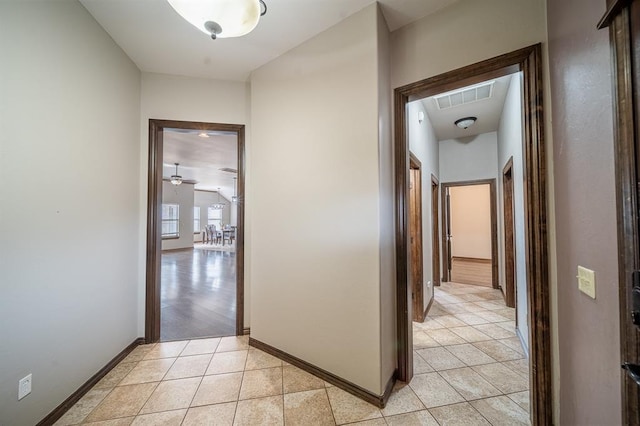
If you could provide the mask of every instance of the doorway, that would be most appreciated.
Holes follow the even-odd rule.
[[[440,249],[439,236],[440,232],[439,223],[439,195],[440,187],[438,179],[433,175],[431,175],[431,190],[432,222],[432,276],[433,286],[436,287],[440,286]]]
[[[516,279],[515,262],[516,257],[515,248],[514,204],[513,183],[513,156],[508,161],[503,170],[503,212],[504,234],[504,257],[505,267],[504,288],[505,302],[508,308],[516,308],[516,322],[518,317],[517,313],[516,298],[516,288],[515,283]]]
[[[407,134],[407,106],[409,102],[521,71],[523,78],[523,142],[525,211],[527,282],[536,284],[527,287],[528,310],[531,323],[529,334],[530,350],[530,374],[531,416],[532,424],[550,424],[552,420],[550,334],[549,311],[549,290],[547,256],[546,211],[546,159],[544,138],[541,45],[538,44],[395,89],[395,128],[396,210],[397,320],[397,337],[398,379],[409,383],[413,376],[412,307],[408,284],[412,279],[411,274],[408,224],[409,180],[409,158]]]
[[[410,235],[412,279],[413,317],[414,321],[422,322],[424,319],[424,306],[423,261],[424,263],[423,250],[422,221],[422,177],[421,162],[412,154],[410,154],[410,223],[409,225]]]
[[[451,281],[464,284],[483,285],[498,288],[498,263],[496,197],[496,183],[494,178],[481,180],[443,183],[442,188],[443,222],[445,231],[443,235],[443,257],[446,261],[447,266],[443,272],[443,282]]]
[[[225,333],[240,335],[244,333],[244,157],[244,125],[158,120],[151,119],[149,125],[149,161],[148,184],[147,241],[147,262],[145,316],[145,340],[149,343],[156,342],[162,338],[162,316],[163,286],[163,268],[165,268],[165,277],[172,267],[177,270],[180,263],[180,257],[191,255],[190,261],[182,262],[183,266],[196,261],[195,256],[203,257],[199,261],[211,257],[232,257],[227,254],[193,249],[194,241],[211,236],[202,237],[202,231],[209,222],[208,209],[203,217],[202,208],[196,208],[196,198],[206,199],[208,194],[199,194],[197,198],[192,187],[188,197],[181,197],[191,201],[181,216],[188,219],[186,228],[176,213],[177,202],[169,219],[166,214],[170,203],[163,203],[163,186],[169,188],[169,192],[165,191],[165,196],[175,191],[178,198],[178,188],[196,185],[195,181],[183,180],[177,165],[175,175],[179,177],[180,183],[163,182],[164,166],[163,161],[165,148],[169,149],[165,136],[166,130],[181,133],[194,132],[202,137],[209,134],[225,134],[234,136],[237,153],[237,181],[234,180],[236,219],[236,224],[232,234],[235,246],[235,264],[228,273],[235,275],[235,297],[226,301],[233,323]],[[174,234],[182,232],[190,242],[190,248],[181,248],[169,253],[163,265],[163,235],[172,230]],[[180,277],[177,271],[172,284],[179,292],[181,281],[191,277]],[[191,276],[199,275],[207,272],[191,268]],[[204,335],[196,337],[210,337],[218,332],[207,333],[205,328]],[[186,312],[187,319],[194,312]],[[218,189],[217,200],[220,200],[220,189]],[[175,226],[170,226],[170,221],[176,221]],[[216,234],[224,235],[221,228]],[[194,305],[193,311],[202,307]],[[231,235],[230,223],[227,234]],[[197,300],[198,296],[192,295],[192,299]],[[219,265],[221,270],[225,269],[224,265]],[[189,339],[195,336],[182,336]],[[214,262],[225,259],[213,259]]]

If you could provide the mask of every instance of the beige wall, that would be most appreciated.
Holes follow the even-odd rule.
[[[393,32],[392,37],[392,88],[411,83],[531,45],[547,40],[546,33],[544,9],[545,0],[461,0],[446,8]]]
[[[377,11],[378,61],[378,115],[379,163],[380,173],[379,177],[380,193],[379,201],[380,211],[380,313],[381,381],[380,386],[383,390],[389,378],[393,375],[397,365],[396,342],[396,302],[395,295],[396,291],[395,268],[394,176],[391,115],[392,98],[390,88],[390,33],[383,15],[378,7]]]
[[[0,340],[0,425],[35,425],[139,336],[137,322],[139,192],[136,183],[139,171],[139,117],[140,71],[77,1],[0,1],[0,56],[2,60],[0,83]],[[32,393],[19,402],[17,398],[18,380],[30,373],[34,374]]]
[[[491,214],[490,191],[489,185],[454,186],[449,189],[450,199],[450,205],[452,244],[452,256],[482,259],[491,259]]]
[[[247,83],[192,78],[150,73],[142,73],[142,83],[140,95],[140,146],[139,178],[140,202],[139,233],[140,237],[139,252],[139,266],[140,274],[138,280],[139,309],[138,314],[138,334],[144,336],[145,288],[146,235],[148,152],[148,135],[149,119],[161,119],[217,123],[246,124],[246,143],[249,144],[250,133],[249,118],[249,87]],[[250,158],[251,154],[247,153],[245,228],[245,246],[251,245],[251,231]],[[250,317],[251,277],[250,272],[251,256],[249,250],[245,250],[245,327],[250,327]]]
[[[550,78],[554,166],[555,216],[558,224],[557,231],[557,269],[558,341],[560,357],[559,425],[621,424],[621,385],[618,290],[615,182],[612,113],[612,96],[611,55],[607,30],[599,31],[594,27],[605,11],[605,2],[597,0],[553,0],[548,3]],[[578,264],[594,270],[596,278],[596,300],[592,299],[579,291],[576,278]]]
[[[354,383],[376,394],[381,393],[381,309],[380,190],[378,80],[379,67],[377,5],[371,5],[254,72],[251,79],[253,208],[252,263],[252,336]],[[287,204],[287,216],[283,217],[280,209],[273,209],[274,197]],[[279,250],[272,250],[276,241]]]

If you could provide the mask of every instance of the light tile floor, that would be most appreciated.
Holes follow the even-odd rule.
[[[322,425],[350,424],[369,425],[516,425],[529,423],[528,365],[514,331],[514,310],[506,308],[499,291],[481,287],[446,283],[435,290],[436,297],[427,319],[423,324],[414,323],[414,377],[409,385],[398,382],[385,408],[381,410],[299,369],[248,345],[247,337],[233,337],[162,343],[139,346],[105,377],[59,420],[56,425],[90,424],[107,426],[136,425]]]

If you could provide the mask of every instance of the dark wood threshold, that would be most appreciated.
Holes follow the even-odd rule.
[[[246,328],[244,328],[243,331],[243,335],[250,335],[250,327]]]
[[[456,256],[452,256],[452,259],[454,259],[469,262],[482,263],[484,264],[493,262],[492,261],[492,259],[478,258],[464,257]]]
[[[397,373],[397,369],[393,374],[387,383],[383,395],[377,395],[359,386],[318,367],[267,344],[249,337],[249,345],[272,355],[309,373],[359,398],[380,408],[384,408],[390,396],[396,381]]]
[[[52,425],[58,420],[85,395],[90,390],[105,376],[131,352],[139,345],[144,343],[144,338],[138,338],[117,355],[105,366],[94,375],[77,390],[36,425],[39,426],[48,426]]]

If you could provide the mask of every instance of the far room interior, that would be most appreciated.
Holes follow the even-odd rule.
[[[236,331],[236,258],[237,224],[237,164],[238,160],[237,135],[233,132],[205,131],[194,129],[174,129],[168,128],[163,130],[162,232],[161,279],[161,317],[160,334],[163,341],[191,338],[218,337],[234,335]]]

